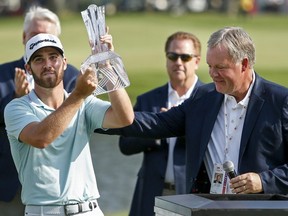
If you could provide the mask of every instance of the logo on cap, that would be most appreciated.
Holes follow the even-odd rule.
[[[57,42],[55,40],[51,39],[42,39],[44,40],[40,40],[34,43],[30,44],[29,50],[30,49],[31,51],[34,47],[35,46],[36,46],[40,43],[45,42],[49,42],[57,44]]]
[[[44,47],[53,47],[57,49],[61,54],[62,55],[64,55],[64,51],[61,42],[57,36],[49,34],[43,33],[41,33],[36,35],[30,39],[28,41],[26,44],[25,58],[25,62],[27,63],[29,62],[32,55],[38,50]]]

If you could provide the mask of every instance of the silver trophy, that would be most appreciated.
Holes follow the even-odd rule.
[[[105,7],[93,5],[89,5],[87,9],[81,12],[81,14],[87,30],[89,39],[89,43],[91,47],[92,53],[85,61],[81,66],[81,71],[85,71],[88,67],[92,67],[96,74],[98,82],[97,88],[93,93],[94,97],[95,96],[112,91],[120,88],[124,88],[130,85],[130,83],[126,72],[121,58],[118,54],[108,49],[107,44],[101,44],[100,40],[100,36],[104,36],[106,32],[105,17]]]

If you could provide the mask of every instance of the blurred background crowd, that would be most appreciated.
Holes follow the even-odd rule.
[[[233,15],[244,14],[269,13],[288,13],[288,0],[0,0],[0,16],[10,16],[23,14],[28,7],[33,4],[42,5],[40,6],[46,7],[58,13],[65,11],[71,11],[78,12],[86,9],[89,4],[106,5],[106,11],[107,15],[112,15],[118,12],[124,11],[128,12],[139,11],[167,11],[179,15],[185,13],[213,11],[221,13],[225,13]]]

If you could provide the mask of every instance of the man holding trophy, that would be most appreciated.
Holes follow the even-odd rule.
[[[106,44],[108,55],[103,57],[103,53],[93,53],[81,67],[82,74],[78,77],[75,88],[70,94],[65,91],[63,85],[63,77],[67,62],[61,42],[56,36],[49,34],[39,34],[31,38],[26,44],[25,61],[25,68],[33,77],[35,81],[35,87],[29,94],[11,101],[6,107],[4,113],[7,133],[10,142],[12,155],[19,175],[19,179],[22,185],[22,201],[25,206],[25,216],[68,215],[103,216],[102,212],[98,205],[99,194],[91,158],[89,146],[90,134],[97,128],[117,128],[126,126],[132,123],[134,118],[133,107],[123,85],[118,85],[122,78],[121,73],[126,75],[125,71],[119,71],[117,64],[122,61],[113,55],[112,36],[106,33],[102,35],[94,35],[97,39],[101,46]],[[110,102],[101,100],[93,96],[101,81],[100,87],[109,94]],[[128,84],[127,80],[122,82]]]

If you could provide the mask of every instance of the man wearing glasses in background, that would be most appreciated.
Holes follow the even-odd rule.
[[[119,143],[121,152],[126,155],[130,155],[144,152],[142,166],[138,174],[138,178],[129,216],[142,216],[154,215],[154,204],[155,196],[179,194],[185,193],[185,142],[184,137],[163,139],[162,140],[135,138],[128,138],[120,137]],[[164,85],[138,96],[133,110],[138,111],[163,112],[174,106],[177,106],[190,96],[194,88],[202,84],[199,80],[196,74],[196,70],[198,69],[201,57],[201,45],[199,39],[192,34],[185,32],[177,32],[168,37],[165,46],[167,72],[169,77],[169,82]]]

